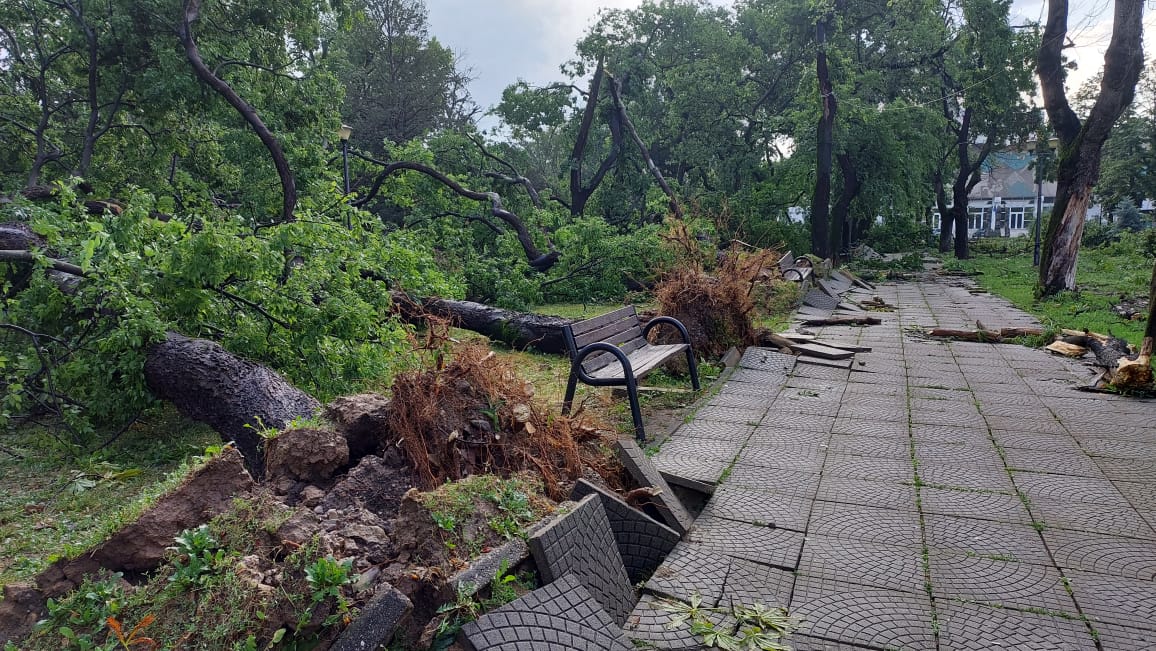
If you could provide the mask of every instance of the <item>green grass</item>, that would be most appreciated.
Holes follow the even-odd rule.
[[[559,303],[555,304],[547,304],[534,307],[532,311],[541,314],[566,318],[576,320],[590,319],[623,307],[621,303]],[[635,304],[640,311],[652,308],[652,303]]]
[[[68,459],[51,447],[52,439],[39,427],[19,428],[4,437],[4,447],[23,457],[0,453],[0,550],[0,585],[26,581],[59,557],[70,557],[101,541],[125,524],[134,521],[145,507],[183,478],[196,455],[202,454],[206,446],[220,443],[219,437],[206,427],[184,420],[169,407],[150,415],[127,432],[117,443],[98,454],[79,459]]]
[[[982,253],[984,247],[977,247],[980,252],[973,259],[947,263],[949,269],[981,273],[975,279],[981,287],[1008,300],[1017,307],[1036,316],[1046,328],[1056,330],[1063,328],[1092,331],[1116,336],[1139,345],[1145,324],[1142,320],[1127,321],[1110,310],[1123,299],[1135,299],[1146,295],[1152,271],[1152,260],[1113,249],[1087,249],[1080,252],[1077,274],[1078,290],[1041,300],[1035,298],[1037,268],[1032,267],[1032,253]]]

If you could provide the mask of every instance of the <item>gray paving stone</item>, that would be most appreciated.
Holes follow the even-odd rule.
[[[1045,434],[992,429],[992,436],[997,443],[1006,450],[1015,449],[1033,450],[1057,453],[1080,453],[1084,451],[1074,437],[1069,434]]]
[[[1053,568],[1039,565],[936,552],[930,555],[929,565],[932,590],[937,599],[965,599],[1017,609],[1044,609],[1049,611],[1066,613],[1075,616],[1078,612],[1063,584],[1059,572]]]
[[[822,468],[826,453],[818,446],[776,445],[754,445],[748,444],[738,456],[738,465],[747,466],[754,466],[803,472],[818,472]]]
[[[901,440],[906,440],[909,436],[909,429],[906,422],[890,421],[880,421],[863,418],[848,418],[840,417],[833,423],[832,432],[841,434],[895,438]]]
[[[725,460],[716,460],[706,459],[696,456],[665,454],[660,453],[653,458],[654,464],[659,470],[667,482],[684,486],[695,489],[698,484],[717,484],[732,462]]]
[[[949,426],[975,428],[983,428],[989,426],[987,421],[983,416],[938,412],[913,412],[910,419],[912,424],[942,425]]]
[[[699,545],[684,543],[676,547],[644,586],[645,591],[655,594],[688,602],[696,594],[702,597],[705,604],[710,607],[716,606],[722,597],[724,585],[730,568],[730,557],[718,554]]]
[[[707,403],[707,406],[716,406],[736,408],[757,409],[761,409],[765,410],[770,404],[770,398],[760,395],[754,395],[742,393],[721,392]]]
[[[798,365],[792,373],[792,378],[807,378],[829,380],[846,381],[848,376],[847,370],[843,369],[834,368],[815,365]]]
[[[383,647],[390,643],[400,623],[412,611],[412,604],[406,596],[391,586],[385,585],[361,611],[357,617],[341,634],[331,648],[335,651],[358,651]]]
[[[706,420],[735,423],[754,426],[760,422],[767,410],[766,406],[751,408],[716,406],[704,406],[696,412],[695,417]]]
[[[762,565],[741,559],[732,558],[720,603],[721,607],[732,608],[736,606],[752,606],[756,604],[772,607],[786,608],[790,601],[793,586],[796,580],[795,573]]]
[[[848,644],[842,642],[826,640],[809,636],[793,635],[786,640],[794,651],[867,651],[871,647],[866,647]]]
[[[805,531],[811,506],[811,500],[788,497],[771,493],[732,487],[725,485],[716,490],[709,503],[702,513],[702,517],[716,517],[762,525],[774,526],[800,532]]]
[[[834,433],[828,443],[828,451],[850,455],[909,460],[911,453],[910,441],[898,437],[894,438],[889,438]]]
[[[598,495],[591,494],[581,500],[571,512],[559,517],[531,534],[528,542],[538,571],[544,582],[552,583],[567,575],[575,576],[617,624],[623,625],[635,602],[635,597],[605,511]]]
[[[820,479],[818,472],[805,472],[794,469],[788,470],[741,464],[735,466],[723,485],[760,491],[798,498],[813,499],[817,491]]]
[[[829,451],[823,469],[824,478],[829,476],[878,481],[897,482],[911,482],[914,478],[914,468],[910,460],[888,459],[841,454]]]
[[[686,457],[697,458],[706,460],[730,462],[738,455],[744,444],[743,440],[709,439],[682,437],[676,435],[662,445],[659,451],[653,458],[656,464],[661,465],[660,459],[667,457]]]
[[[1132,651],[1156,649],[1156,632],[1101,622],[1094,625],[1101,647],[1102,651]]]
[[[488,552],[471,562],[469,566],[450,577],[447,583],[458,593],[475,594],[479,589],[489,584],[500,571],[515,567],[530,558],[531,553],[525,541],[519,538],[515,538]]]
[[[917,445],[934,443],[949,444],[966,444],[975,446],[990,445],[991,441],[987,428],[969,428],[940,425],[913,424],[911,428],[911,436]]]
[[[780,428],[785,429],[829,433],[835,421],[834,416],[827,416],[781,413],[771,409],[760,423],[759,428]]]
[[[925,581],[922,552],[919,548],[910,546],[883,545],[855,540],[811,535],[806,538],[798,568],[799,574],[823,577],[854,584],[913,593],[924,593]]]
[[[977,651],[983,649],[1011,649],[1027,651],[1093,651],[1097,648],[1090,632],[1081,620],[1049,616],[981,605],[949,602],[937,602],[936,607],[940,627],[939,646],[940,651]]]
[[[1150,459],[1102,459],[1096,462],[1105,476],[1114,481],[1156,481],[1156,460]]]
[[[1068,433],[1059,422],[1051,419],[1045,420],[1039,419],[1035,420],[1021,419],[1010,417],[988,416],[984,418],[989,428],[1001,430],[1032,432],[1038,433],[1059,435]]]
[[[1017,488],[1034,501],[1041,498],[1066,502],[1077,502],[1115,506],[1126,506],[1127,502],[1112,482],[1101,478],[1069,477],[1069,476],[1029,472],[1016,472],[1012,474]]]
[[[1103,535],[1099,533],[1070,531],[1061,529],[1045,529],[1042,533],[1057,566],[1065,570],[1076,570],[1149,581],[1156,580],[1156,542]]]
[[[702,639],[692,633],[689,623],[678,624],[673,619],[677,605],[685,603],[676,600],[645,594],[641,599],[630,616],[624,629],[627,637],[650,648],[669,650],[685,650],[701,648]],[[718,630],[734,630],[738,625],[737,620],[727,614],[706,610],[703,615],[715,625]]]
[[[832,297],[827,293],[817,289],[812,289],[807,292],[802,299],[802,304],[830,312],[834,310],[839,304],[839,299]]]
[[[762,347],[749,347],[744,352],[739,364],[741,368],[764,371],[788,373],[794,368],[796,360],[793,355],[780,353],[773,349]]]
[[[829,433],[800,429],[792,429],[776,426],[760,426],[753,431],[748,441],[748,445],[799,445],[820,446],[827,445],[830,439]]]
[[[693,523],[693,518],[674,494],[659,470],[633,439],[618,439],[615,448],[616,455],[627,471],[639,486],[652,487],[658,491],[653,500],[665,524],[681,534],[685,533]]]
[[[1014,494],[953,490],[923,487],[920,493],[922,510],[926,514],[935,514],[964,517],[1010,523],[1031,524],[1033,520],[1019,496]]]
[[[748,561],[792,570],[796,568],[804,537],[802,533],[768,526],[763,526],[706,515],[698,519],[686,539],[702,550]]]
[[[564,576],[557,581],[532,592],[464,626],[461,635],[466,648],[472,651],[568,651],[576,649],[591,651],[630,651],[633,646],[610,616],[599,608],[598,604],[582,583],[572,576]]]
[[[994,522],[987,520],[940,515],[925,513],[923,517],[925,542],[929,548],[939,551],[954,551],[966,555],[979,556],[1002,560],[1052,566],[1052,558],[1038,531],[1031,525]]]
[[[1156,483],[1148,482],[1114,482],[1115,486],[1135,508],[1156,508]]]
[[[1029,504],[1029,509],[1035,521],[1043,523],[1046,527],[1095,532],[1111,535],[1135,538],[1150,539],[1156,535],[1152,528],[1136,510],[1129,506],[1116,506],[1078,502],[1061,501],[1044,498],[1032,498]]]
[[[674,433],[671,438],[677,440],[688,438],[734,441],[741,443],[746,441],[754,430],[752,426],[736,423],[712,421],[701,419],[697,419],[691,422],[681,425]]]
[[[1140,580],[1075,571],[1067,571],[1066,575],[1076,600],[1085,615],[1089,617],[1094,627],[1103,622],[1156,631],[1156,583],[1149,580]]]
[[[651,518],[644,513],[630,506],[615,494],[592,484],[583,479],[578,479],[571,494],[571,499],[580,500],[591,493],[599,496],[614,535],[630,583],[635,584],[648,578],[680,540],[679,533]]]
[[[990,441],[979,444],[965,444],[918,442],[915,446],[915,456],[921,463],[928,462],[937,462],[971,464],[996,469],[1000,468],[1003,464],[1003,460],[994,445]]]
[[[1104,478],[1104,474],[1094,460],[1083,451],[1067,452],[1054,452],[1008,448],[1004,450],[1007,467],[1012,470],[1017,470],[1085,477]]]
[[[883,423],[892,422],[902,424],[905,428],[908,421],[908,414],[906,408],[891,406],[882,406],[867,404],[858,404],[844,402],[838,412],[838,419],[856,419],[870,421],[874,423]]]
[[[890,509],[916,511],[916,491],[912,484],[854,479],[834,476],[824,476],[820,483],[815,498],[822,501],[871,506]]]
[[[912,512],[816,501],[811,514],[807,534],[851,539],[884,544],[908,545],[918,547],[922,546],[922,537],[918,514]]]
[[[778,392],[779,388],[786,382],[786,376],[783,372],[762,371],[740,368],[731,375],[729,379],[729,383],[745,383],[758,387],[772,395]]]
[[[1145,459],[1156,458],[1156,433],[1153,433],[1153,442],[1149,443],[1136,441],[1094,437],[1084,438],[1080,441],[1080,445],[1089,455],[1099,458]]]
[[[935,648],[931,602],[926,596],[853,585],[816,577],[799,576],[791,602],[791,613],[803,620],[798,632],[803,635],[880,649],[926,650]]]
[[[958,489],[1005,492],[1013,492],[1014,488],[1011,479],[1005,470],[988,466],[934,461],[926,461],[919,464],[918,473],[922,482],[932,486]]]

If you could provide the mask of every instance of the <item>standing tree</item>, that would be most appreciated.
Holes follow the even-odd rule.
[[[1060,141],[1056,196],[1041,258],[1038,292],[1044,296],[1074,289],[1079,246],[1093,189],[1100,177],[1102,148],[1116,122],[1132,101],[1144,64],[1142,44],[1142,19],[1145,0],[1116,0],[1112,36],[1106,52],[1101,89],[1087,118],[1082,122],[1070,105],[1065,90],[1065,68],[1062,53],[1067,37],[1069,0],[1049,0],[1047,21],[1037,61],[1037,68],[1048,118]]]

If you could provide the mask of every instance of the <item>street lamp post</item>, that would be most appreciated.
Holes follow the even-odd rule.
[[[1036,156],[1036,180],[1037,186],[1036,211],[1034,229],[1033,266],[1038,267],[1040,263],[1041,243],[1041,223],[1043,218],[1042,199],[1042,188],[1044,177],[1044,164],[1053,147],[1058,143],[1058,139],[1054,138],[1047,139],[1045,148],[1041,148],[1041,144],[1045,141],[1041,138],[1037,138],[1034,145],[1034,149]]]

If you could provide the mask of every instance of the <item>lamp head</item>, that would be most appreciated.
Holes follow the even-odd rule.
[[[352,129],[349,125],[342,124],[339,130],[339,138],[343,143],[349,140],[351,135]]]

